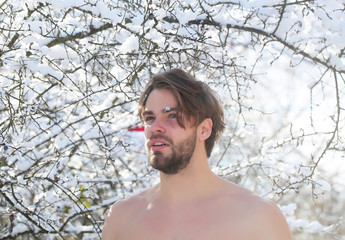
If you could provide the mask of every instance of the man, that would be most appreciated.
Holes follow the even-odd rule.
[[[145,127],[146,149],[151,166],[160,171],[160,183],[148,189],[137,195],[115,203],[111,208],[106,219],[103,231],[103,240],[185,240],[189,239],[208,240],[292,240],[288,226],[282,214],[276,205],[255,195],[250,191],[218,177],[211,171],[207,161],[214,145],[224,128],[223,113],[221,105],[210,88],[187,73],[178,69],[174,69],[155,76],[149,82],[139,101],[139,115]]]

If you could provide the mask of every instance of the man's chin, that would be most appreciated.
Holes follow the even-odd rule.
[[[166,161],[169,161],[169,159],[163,158],[160,154],[160,156],[153,155],[149,160],[151,167],[157,170],[166,174],[171,174],[170,171],[171,173],[171,166],[168,166]],[[176,172],[174,171],[172,171],[172,172]]]

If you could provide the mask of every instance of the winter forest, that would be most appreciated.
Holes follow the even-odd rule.
[[[114,202],[137,193],[155,184],[159,179],[158,173],[148,165],[144,147],[144,136],[137,112],[138,97],[152,75],[171,68],[182,68],[211,86],[221,98],[226,114],[226,129],[208,161],[211,167],[217,175],[249,189],[258,195],[276,202],[286,217],[295,239],[345,239],[345,64],[345,4],[342,0],[92,0],[0,0],[0,239],[100,239],[105,216],[108,209]]]

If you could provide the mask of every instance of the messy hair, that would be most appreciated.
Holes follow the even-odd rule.
[[[205,145],[207,156],[210,156],[216,140],[219,138],[225,127],[223,109],[216,93],[206,84],[204,82],[198,81],[190,74],[180,69],[173,69],[153,76],[147,84],[146,87],[139,100],[139,105],[138,114],[141,121],[143,121],[143,114],[148,96],[155,89],[167,89],[171,91],[176,98],[178,103],[177,108],[177,121],[180,126],[184,128],[185,127],[184,122],[186,120],[191,122],[193,126],[198,126],[201,122],[207,118],[211,119],[213,123],[212,128],[212,132],[209,138],[205,140]]]

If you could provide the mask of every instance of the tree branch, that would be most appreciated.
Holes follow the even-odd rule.
[[[89,36],[93,35],[97,33],[113,27],[114,27],[112,23],[107,23],[102,26],[98,28],[94,28],[92,29],[88,32],[80,32],[74,35],[70,35],[66,37],[58,37],[53,40],[47,44],[47,47],[52,47],[56,45],[65,43],[69,41],[73,41],[77,39],[82,39]]]

